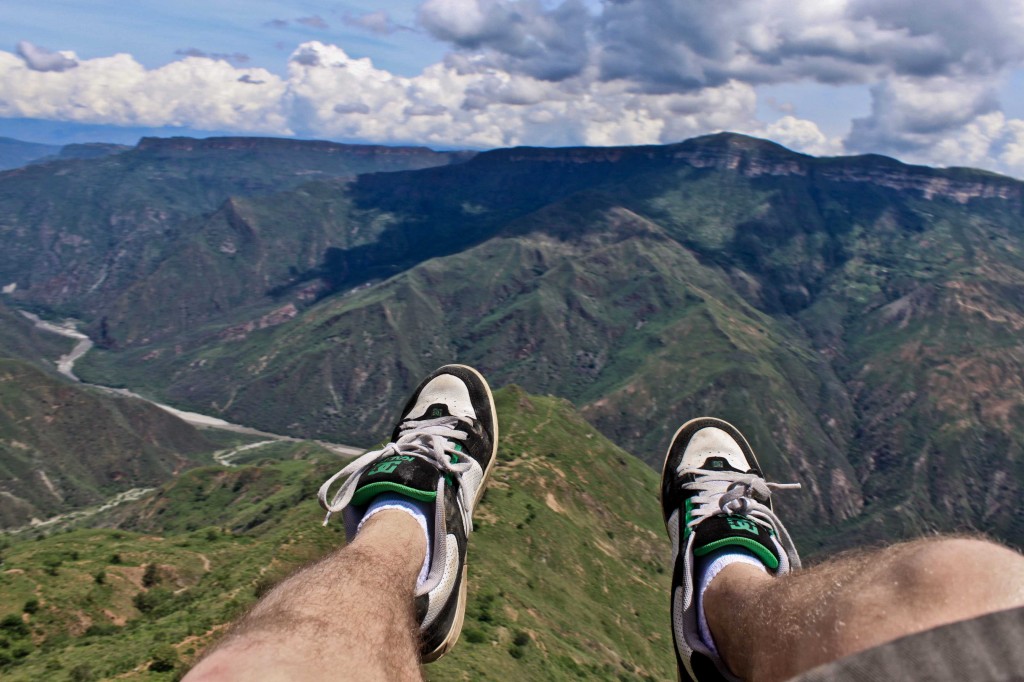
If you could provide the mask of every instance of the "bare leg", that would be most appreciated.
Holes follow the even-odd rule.
[[[1001,546],[981,540],[960,538],[935,538],[904,543],[881,550],[850,555],[780,578],[770,577],[755,568],[740,564],[728,566],[711,583],[705,593],[705,611],[717,648],[732,671],[745,680],[783,680],[832,660],[934,627],[1024,605],[1024,556]]]
[[[413,518],[402,512],[385,510],[371,518],[350,545],[293,574],[265,596],[232,630],[224,640],[186,676],[188,682],[223,680],[294,680],[331,678],[367,680],[420,680],[418,632],[413,613],[413,592],[425,553],[423,531]]]

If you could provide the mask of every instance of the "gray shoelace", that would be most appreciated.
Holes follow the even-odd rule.
[[[802,486],[798,483],[782,484],[768,482],[755,474],[726,471],[711,471],[695,468],[680,468],[678,476],[694,475],[695,479],[691,482],[684,484],[683,488],[698,493],[692,497],[692,507],[687,527],[692,529],[708,518],[721,514],[732,515],[742,515],[755,523],[773,531],[787,554],[793,558],[794,568],[800,568],[794,544],[788,532],[778,517],[767,504],[773,490],[798,489]]]
[[[386,457],[397,455],[411,456],[426,460],[443,472],[458,476],[472,468],[473,461],[464,456],[460,458],[452,439],[464,440],[469,433],[455,428],[461,420],[457,417],[447,416],[433,419],[409,420],[401,423],[399,440],[388,444],[382,449],[368,452],[358,457],[328,479],[318,490],[318,500],[327,513],[323,522],[325,527],[333,514],[345,508],[351,501],[363,473],[372,464]],[[464,487],[458,485],[458,493],[467,530],[473,530],[470,509]],[[328,497],[329,489],[339,478],[348,477],[329,502]]]

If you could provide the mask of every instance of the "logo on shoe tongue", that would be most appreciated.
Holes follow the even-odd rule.
[[[757,526],[753,522],[743,518],[738,518],[730,516],[725,519],[730,528],[737,531],[743,531],[754,535],[758,535]]]
[[[432,404],[426,409],[425,414],[420,418],[425,419],[435,419],[437,418],[451,416],[448,405],[442,402]]]
[[[365,474],[368,476],[380,474],[388,474],[393,473],[398,466],[404,462],[412,461],[415,457],[404,455],[396,455],[384,459],[380,461],[370,470]]]

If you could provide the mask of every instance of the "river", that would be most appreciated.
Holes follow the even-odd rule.
[[[366,449],[311,439],[303,439],[264,431],[250,427],[231,423],[225,420],[207,415],[178,409],[152,400],[130,390],[110,387],[84,382],[74,373],[75,363],[83,357],[93,348],[94,344],[90,338],[76,329],[73,324],[67,323],[60,325],[45,321],[34,314],[22,311],[22,315],[31,320],[38,329],[77,340],[70,352],[60,357],[56,362],[58,371],[66,377],[76,382],[93,387],[104,392],[132,397],[148,402],[196,427],[222,430],[269,439],[269,441],[291,441],[310,440],[340,455],[352,457],[361,455]],[[222,457],[217,460],[226,465],[231,466],[227,457]]]

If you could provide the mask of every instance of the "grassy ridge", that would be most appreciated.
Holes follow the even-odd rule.
[[[216,467],[191,470],[147,499],[118,508],[106,521],[117,529],[80,529],[39,540],[18,540],[3,550],[4,563],[0,575],[0,616],[15,616],[0,627],[0,659],[5,680],[130,678],[171,679],[270,585],[298,566],[342,543],[339,523],[321,529],[314,490],[340,464],[335,457],[311,445],[298,445],[255,464],[229,469]],[[453,653],[427,670],[430,679],[664,679],[672,676],[672,646],[667,622],[668,576],[663,567],[668,551],[659,512],[656,474],[602,437],[560,399],[531,397],[515,387],[496,392],[502,436],[497,470],[479,508],[470,550],[470,602],[462,638]],[[159,671],[162,661],[175,670]]]

